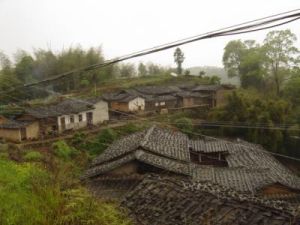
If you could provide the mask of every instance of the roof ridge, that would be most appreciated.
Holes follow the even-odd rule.
[[[147,131],[143,139],[140,144],[140,147],[143,147],[148,141],[149,137],[153,131],[156,127],[156,125],[154,125],[150,127]]]

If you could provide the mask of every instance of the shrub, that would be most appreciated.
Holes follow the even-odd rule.
[[[89,194],[87,190],[81,187],[66,187],[62,188],[60,182],[53,176],[46,171],[30,163],[19,164],[6,160],[0,160],[0,178],[1,184],[0,199],[1,203],[0,208],[0,225],[13,225],[17,224],[28,225],[48,224],[65,225],[71,224],[82,225],[96,225],[100,224],[105,225],[118,225],[116,224],[126,225],[130,223],[125,217],[114,205],[97,201]]]
[[[29,161],[41,161],[43,159],[43,155],[40,152],[36,151],[29,151],[28,153],[27,151],[23,158],[24,160]]]
[[[117,137],[117,135],[115,131],[111,129],[106,129],[102,131],[96,136],[96,138],[89,142],[86,147],[89,151],[91,155],[95,155],[99,154],[107,148],[109,144],[111,144]]]
[[[54,154],[59,158],[62,159],[67,160],[74,156],[75,156],[80,152],[74,148],[70,146],[64,141],[60,140],[61,141],[54,142],[52,146],[54,150]]]
[[[178,128],[183,132],[190,134],[193,130],[193,124],[191,120],[187,118],[183,117],[182,118],[175,120],[175,124],[177,128]]]
[[[73,136],[71,140],[71,144],[75,146],[81,147],[82,145],[83,147],[86,141],[86,137],[87,138],[86,134],[85,134],[81,132],[76,132]]]

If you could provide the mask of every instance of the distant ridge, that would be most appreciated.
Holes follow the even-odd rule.
[[[196,67],[193,67],[186,69],[189,70],[191,75],[196,75],[198,76],[200,71],[204,71],[205,72],[205,76],[210,76],[208,77],[215,75],[221,78],[221,83],[224,84],[234,84],[232,85],[240,86],[240,82],[238,78],[237,77],[231,78],[228,77],[226,72],[224,68],[220,67],[212,66],[200,66]]]

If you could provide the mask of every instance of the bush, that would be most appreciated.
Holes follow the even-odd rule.
[[[54,150],[54,154],[59,158],[62,159],[67,160],[74,156],[75,156],[80,152],[74,148],[70,146],[64,141],[60,140],[61,141],[54,142],[52,146]]]
[[[64,225],[74,224],[79,225],[96,225],[100,224],[105,225],[115,225],[119,224],[124,225],[130,224],[129,220],[121,213],[117,209],[114,205],[97,201],[89,194],[87,190],[81,187],[65,187],[63,188],[57,179],[46,171],[41,169],[31,163],[19,164],[6,160],[0,160],[0,178],[1,184],[0,199],[1,203],[0,208],[0,225],[17,225],[15,224],[29,225],[49,224]]]
[[[191,134],[191,133],[193,130],[193,124],[191,120],[187,118],[184,117],[176,120],[175,121],[175,126],[181,130],[182,132],[186,133]]]
[[[81,132],[76,132],[73,136],[71,140],[71,143],[74,147],[75,146],[80,148],[85,146],[84,145],[86,144],[87,135]]]
[[[37,151],[31,151],[27,152],[24,156],[23,159],[27,161],[41,161],[43,159],[43,155],[39,152]]]
[[[96,138],[89,142],[86,147],[89,151],[91,155],[95,155],[99,154],[105,150],[108,146],[110,144],[117,138],[117,135],[115,131],[111,129],[106,129],[102,131],[96,136]]]

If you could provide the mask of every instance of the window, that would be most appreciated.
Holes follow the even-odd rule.
[[[155,104],[156,107],[160,105],[159,104],[157,101]]]
[[[163,106],[165,105],[165,102],[160,102],[160,105]]]
[[[70,123],[74,123],[74,115],[71,115],[70,118]]]
[[[78,117],[80,123],[83,119],[82,114],[79,114]]]

